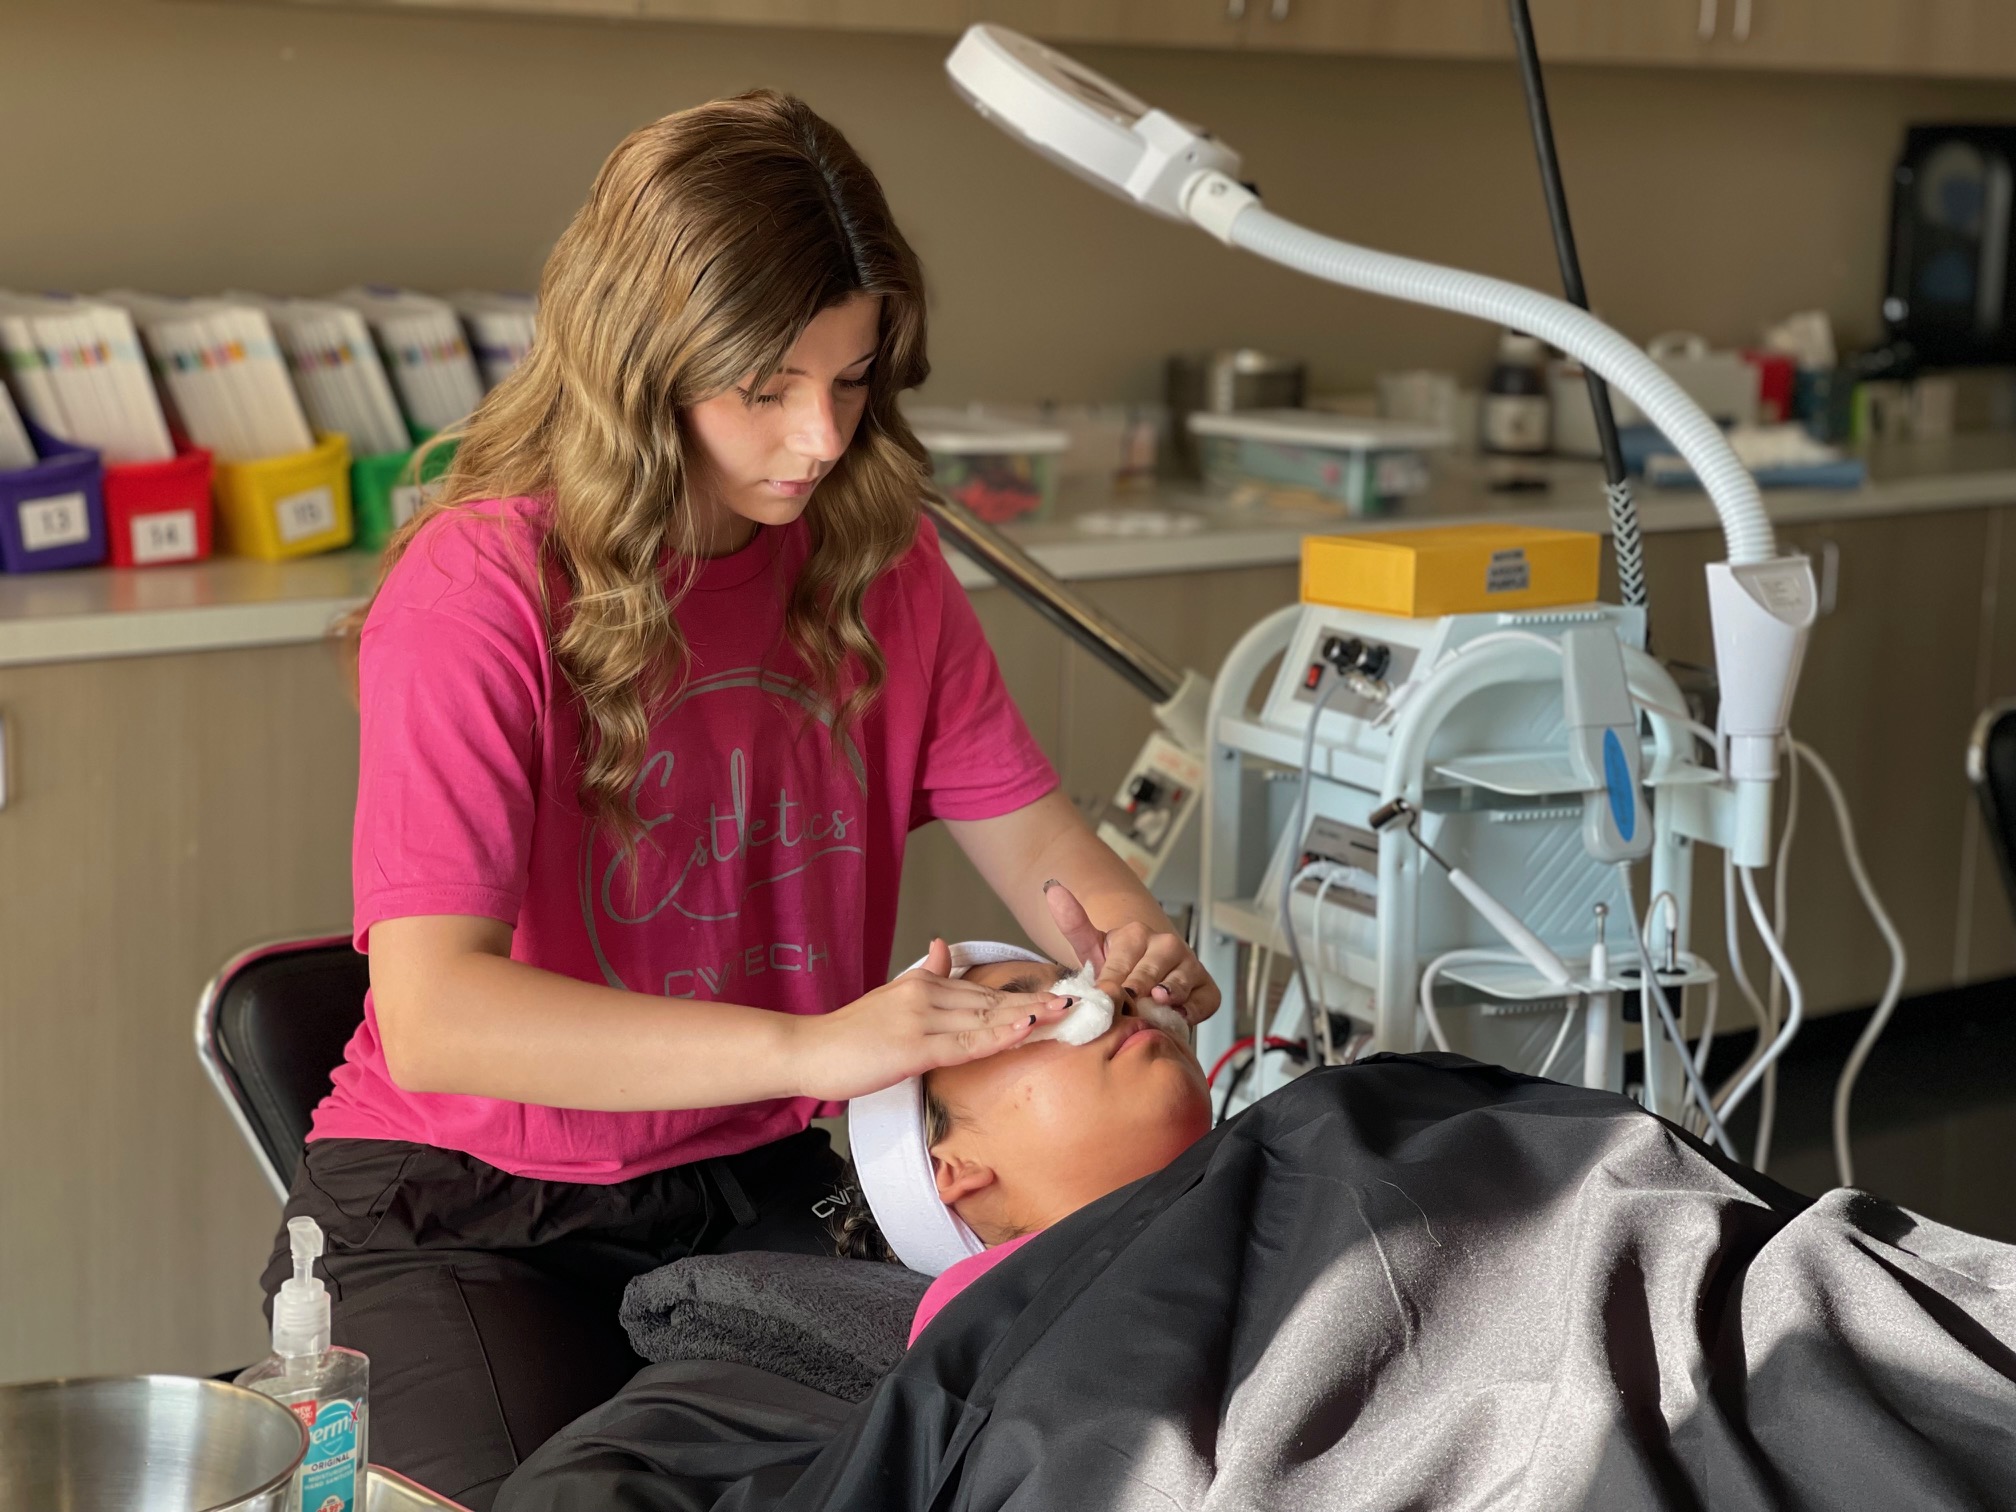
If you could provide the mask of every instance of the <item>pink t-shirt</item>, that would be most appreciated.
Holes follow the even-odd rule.
[[[935,1278],[920,1301],[907,1343],[913,1346],[924,1329],[955,1296],[1036,1236],[1039,1230],[1012,1239],[956,1262]]]
[[[353,850],[354,936],[364,950],[375,921],[418,915],[471,914],[513,924],[512,958],[561,974],[668,999],[705,998],[813,1015],[847,1004],[887,977],[906,833],[931,819],[981,819],[1008,813],[1050,792],[1058,780],[1009,699],[976,618],[925,520],[911,550],[869,590],[863,612],[888,665],[881,696],[838,745],[816,712],[809,672],[782,634],[787,590],[810,548],[806,525],[761,530],[745,550],[705,563],[677,615],[692,655],[686,682],[657,723],[630,803],[645,832],[633,871],[591,826],[577,801],[579,712],[550,653],[534,564],[545,517],[537,502],[517,498],[438,517],[411,543],[375,601],[360,639],[361,761]],[[309,1137],[402,1139],[462,1151],[515,1175],[607,1184],[687,1161],[741,1151],[803,1129],[820,1105],[805,1098],[684,1111],[609,1113],[401,1090],[389,1076],[371,1000]]]

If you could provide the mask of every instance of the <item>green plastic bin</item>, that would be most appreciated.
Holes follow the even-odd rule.
[[[416,478],[411,474],[415,450],[356,458],[352,468],[352,493],[356,522],[356,544],[369,549],[382,548],[398,528],[409,519],[421,503],[424,485],[443,475],[452,459],[455,447],[450,445],[435,449],[427,458],[425,478]]]

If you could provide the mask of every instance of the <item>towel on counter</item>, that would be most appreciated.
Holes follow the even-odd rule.
[[[619,1317],[635,1351],[650,1361],[711,1360],[747,1365],[850,1402],[860,1402],[903,1357],[910,1324],[930,1278],[890,1263],[757,1251],[690,1257],[636,1277],[626,1289]]]

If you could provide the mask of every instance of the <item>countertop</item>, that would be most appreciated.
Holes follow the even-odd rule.
[[[0,666],[306,642],[324,637],[338,615],[362,601],[377,580],[377,554],[352,550],[275,564],[228,558],[184,566],[0,576]],[[1302,535],[1386,529],[1406,523],[1462,523],[1485,520],[1601,531],[1608,528],[1598,465],[1564,460],[1546,465],[1547,490],[1504,495],[1487,490],[1476,460],[1454,457],[1438,461],[1432,486],[1391,517],[1354,519],[1330,512],[1239,507],[1204,490],[1171,486],[1115,498],[1066,491],[1054,520],[1010,527],[1007,532],[1047,569],[1067,581],[1284,564],[1297,560]],[[2016,504],[2016,435],[1993,434],[1883,448],[1866,454],[1871,479],[1854,490],[1767,490],[1764,502],[1774,521],[1787,524]],[[1090,534],[1077,522],[1091,511],[1150,507],[1198,517],[1202,525],[1185,535],[1115,537]],[[1639,489],[1641,524],[1647,534],[1713,527],[1717,516],[1698,490]],[[993,579],[948,547],[956,575],[970,590],[991,587]]]

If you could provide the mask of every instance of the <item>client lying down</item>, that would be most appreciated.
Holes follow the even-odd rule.
[[[1495,1506],[1972,1512],[2016,1505],[2016,1247],[1960,1233],[1853,1190],[1809,1200],[1739,1166],[1622,1096],[1549,1082],[1450,1055],[1379,1056],[1306,1073],[1207,1134],[1202,1078],[1184,1046],[1124,1008],[1084,1044],[1036,1044],[860,1102],[850,1119],[863,1190],[903,1266],[801,1256],[704,1256],[651,1273],[715,1320],[715,1339],[670,1353],[528,1460],[497,1502],[498,1512],[1006,1512]],[[1055,968],[966,952],[961,961],[997,984]],[[910,1265],[938,1273],[935,1318]]]
[[[1182,1015],[1150,1003],[1116,1005],[1092,985],[1089,969],[1059,982],[1060,968],[1030,951],[986,942],[942,946],[921,965],[1010,993],[1054,991],[1080,999],[1070,1014],[1013,1051],[928,1073],[849,1104],[849,1135],[861,1194],[840,1219],[843,1253],[860,1258],[895,1258],[912,1270],[937,1277],[918,1309],[911,1338],[958,1292],[1040,1232],[1092,1202],[1162,1168],[1209,1130],[1210,1097]]]
[[[651,1361],[618,1395],[548,1441],[504,1486],[496,1512],[578,1512],[611,1506],[671,1511],[761,1504],[788,1485],[845,1425],[850,1412],[954,1296],[1049,1227],[1172,1162],[1210,1130],[1210,1096],[1182,1014],[1149,1002],[1116,1004],[1090,980],[1026,949],[986,942],[943,945],[912,969],[969,977],[1001,992],[1054,990],[1079,1002],[1018,1047],[972,1063],[937,1070],[852,1102],[847,1113],[855,1180],[827,1203],[839,1259],[760,1253],[710,1255],[678,1262],[633,1281],[622,1314],[634,1348]]]

